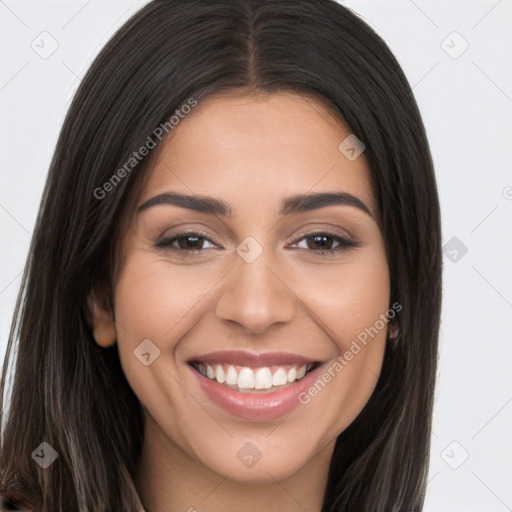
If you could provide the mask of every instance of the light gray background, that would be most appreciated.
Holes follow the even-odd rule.
[[[407,0],[349,0],[342,2],[360,14],[390,45],[411,83],[424,118],[435,162],[443,216],[443,242],[446,246],[440,364],[426,512],[512,512],[512,409],[511,342],[512,293],[511,248],[512,204],[511,139],[512,101],[512,0],[449,1]],[[115,30],[146,1],[32,1],[0,0],[0,157],[0,355],[4,356],[10,320],[48,166],[66,110],[84,72]],[[44,55],[57,43],[59,47],[50,55]]]

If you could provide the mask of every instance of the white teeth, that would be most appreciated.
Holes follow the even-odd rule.
[[[301,379],[305,376],[307,369],[307,365],[302,365],[297,371],[296,377],[297,379]]]
[[[292,383],[303,378],[307,372],[313,369],[314,365],[310,363],[298,367],[298,365],[289,365],[274,367],[274,374],[269,367],[260,367],[255,369],[248,367],[235,367],[234,365],[216,364],[201,362],[194,365],[199,372],[204,376],[223,384],[234,387],[237,386],[241,390],[266,390]]]
[[[288,372],[287,377],[288,382],[290,382],[290,383],[295,381],[297,376],[297,372],[296,368],[292,366]]]
[[[227,384],[232,386],[237,385],[238,376],[235,368],[231,365],[229,365],[225,376],[226,381],[226,385]]]
[[[278,368],[278,369],[274,374],[272,378],[272,383],[274,386],[278,386],[283,385],[287,383],[287,372],[282,368]]]
[[[255,389],[268,389],[272,387],[272,376],[269,368],[259,368],[254,375],[255,379],[255,383],[254,385]]]
[[[243,368],[240,372],[238,376],[238,387],[241,389],[254,389],[255,378],[254,373],[251,368]]]
[[[227,380],[226,379],[222,365],[218,364],[217,364],[215,368],[215,378],[219,383],[223,383]]]

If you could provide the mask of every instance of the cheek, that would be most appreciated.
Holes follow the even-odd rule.
[[[295,281],[295,288],[301,296],[307,297],[307,307],[328,336],[336,354],[326,365],[320,376],[302,399],[312,416],[322,415],[329,429],[325,434],[327,438],[334,438],[354,420],[367,402],[375,387],[381,370],[387,335],[386,313],[389,307],[389,274],[386,260],[382,252],[360,254],[333,271],[333,267],[317,270],[312,276],[304,273],[302,278]]]
[[[185,266],[179,269],[160,259],[148,256],[142,251],[128,257],[116,286],[115,303],[115,311],[118,349],[123,370],[136,394],[145,401],[154,399],[156,389],[179,390],[174,386],[169,386],[171,377],[165,371],[165,367],[174,372],[173,360],[180,340],[204,314],[206,301],[201,300],[213,285],[215,281],[211,274],[207,276],[194,271],[192,266]],[[149,352],[150,365],[146,367],[139,357]]]
[[[385,257],[381,251],[360,251],[338,265],[317,266],[314,273],[300,272],[300,277],[290,277],[294,289],[299,297],[305,297],[305,304],[311,312],[315,314],[324,329],[341,351],[345,351],[350,345],[351,340],[356,338],[364,329],[374,325],[376,321],[380,319],[380,314],[385,314],[389,306],[389,294],[390,288],[388,267]]]
[[[215,272],[198,272],[192,265],[179,268],[141,250],[128,256],[124,263],[123,270],[116,285],[115,306],[118,351],[124,373],[131,387],[147,411],[156,417],[169,433],[182,444],[187,444],[185,433],[194,426],[187,423],[188,417],[204,418],[204,410],[189,396],[180,384],[175,361],[180,341],[205,314],[209,303],[203,298],[216,282]],[[149,352],[150,363],[147,367],[138,356]],[[185,402],[190,410],[188,415],[179,414],[179,408]],[[146,349],[140,351],[143,342]]]
[[[115,309],[118,329],[125,327],[131,340],[135,337],[152,338],[156,340],[164,340],[176,339],[176,333],[183,330],[183,325],[188,322],[201,308],[201,300],[215,281],[212,277],[212,273],[200,273],[192,266],[184,266],[180,268],[170,265],[162,259],[146,258],[142,253],[127,260],[123,273],[116,287]]]

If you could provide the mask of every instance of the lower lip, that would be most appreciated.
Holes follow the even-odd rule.
[[[300,394],[307,391],[317,379],[323,364],[308,373],[301,379],[281,390],[269,393],[261,393],[239,392],[204,376],[191,366],[190,369],[198,380],[201,387],[210,400],[231,414],[247,420],[265,421],[279,418],[289,413],[300,403],[298,398]]]

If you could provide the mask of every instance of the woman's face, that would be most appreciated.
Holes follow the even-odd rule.
[[[163,456],[178,453],[205,468],[240,482],[259,482],[286,479],[304,468],[320,451],[331,457],[334,439],[353,421],[369,399],[380,373],[388,325],[383,321],[389,306],[389,276],[383,239],[376,220],[376,201],[371,189],[368,166],[350,139],[338,148],[351,132],[322,103],[290,93],[278,93],[268,96],[215,96],[203,101],[173,129],[145,186],[137,213],[123,242],[123,259],[115,286],[115,326],[120,357],[125,374],[146,413],[146,443],[152,443]]]

